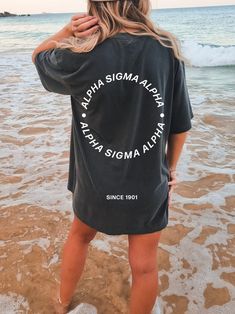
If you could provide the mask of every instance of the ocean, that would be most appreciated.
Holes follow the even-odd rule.
[[[194,115],[193,125],[184,147],[178,166],[178,177],[179,183],[174,192],[169,219],[169,225],[161,241],[161,253],[165,266],[160,262],[161,298],[167,313],[214,313],[232,313],[235,305],[233,301],[235,294],[231,287],[232,280],[229,274],[232,270],[232,235],[235,231],[233,218],[235,181],[234,176],[235,92],[235,6],[230,6],[152,10],[151,15],[152,19],[158,26],[174,33],[181,41],[184,54],[192,63],[193,67],[186,67],[186,77]],[[63,14],[35,14],[27,16],[0,18],[0,121],[1,125],[0,138],[0,185],[0,207],[3,212],[2,216],[3,226],[9,226],[5,237],[14,233],[25,207],[29,212],[34,205],[32,215],[35,219],[33,223],[24,218],[27,228],[33,229],[38,213],[55,211],[72,213],[71,194],[66,188],[67,184],[71,117],[70,97],[51,93],[43,88],[31,59],[32,52],[41,42],[56,32],[67,23],[76,12]],[[100,244],[99,250],[113,246],[115,242],[109,242],[112,237],[103,237],[106,246]],[[15,241],[8,253],[15,261]],[[13,275],[9,285],[12,289],[18,283]],[[42,225],[38,225],[36,237],[41,238]],[[111,305],[107,301],[107,313],[113,313]],[[31,280],[24,279],[24,284],[30,286]],[[40,266],[37,273],[44,273],[44,268]],[[5,253],[4,241],[0,241],[1,247]],[[124,307],[125,299],[120,298],[120,302]],[[20,261],[18,266],[24,268],[24,263]],[[45,222],[43,231],[47,230],[48,226]],[[4,279],[0,271],[0,283]],[[101,258],[96,254],[94,260]],[[95,280],[95,284],[99,287],[99,282]],[[125,244],[121,249],[125,252]],[[13,218],[15,223],[10,225]]]
[[[159,26],[174,33],[181,41],[184,54],[192,61],[193,68],[188,69],[188,83],[190,88],[191,96],[195,104],[197,104],[203,101],[213,94],[218,96],[218,91],[222,92],[223,98],[230,99],[235,95],[233,93],[235,81],[234,73],[235,57],[235,6],[227,6],[202,7],[194,8],[164,9],[152,10],[151,15],[153,21]],[[1,44],[0,49],[2,74],[9,64],[13,64],[12,59],[17,57],[18,64],[28,60],[29,55],[36,46],[45,39],[56,32],[70,20],[71,16],[77,13],[57,13],[53,14],[34,14],[27,16],[1,18],[0,23],[0,38]]]

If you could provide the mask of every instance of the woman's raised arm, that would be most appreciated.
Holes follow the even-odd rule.
[[[60,41],[61,39],[76,35],[76,37],[82,37],[87,36],[93,33],[99,27],[97,18],[86,13],[78,13],[72,17],[70,22],[66,25],[59,31],[55,34],[51,36],[47,39],[42,42],[39,46],[34,49],[32,56],[32,61],[34,64],[35,57],[37,53],[50,49],[56,48],[56,44],[52,41]]]

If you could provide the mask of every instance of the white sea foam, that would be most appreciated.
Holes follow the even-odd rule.
[[[23,313],[27,314],[29,311],[29,305],[27,300],[22,296],[12,292],[10,292],[6,295],[0,295],[0,313],[3,314],[10,314]]]
[[[32,247],[33,245],[37,245],[42,249],[45,251],[47,250],[50,245],[50,240],[47,238],[37,238],[39,239],[26,240],[18,241],[18,244],[23,245],[27,246],[26,247],[24,251],[25,254],[27,254],[31,252],[32,251]]]
[[[191,62],[193,66],[201,67],[222,66],[235,65],[235,46],[233,45],[226,46],[218,45],[202,44],[195,42],[191,40],[185,40],[182,44],[182,49],[185,55]]]
[[[76,307],[76,308],[69,312],[69,314],[97,314],[97,310],[93,305],[86,303],[82,303],[80,304]]]

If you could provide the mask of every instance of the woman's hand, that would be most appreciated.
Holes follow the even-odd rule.
[[[172,194],[173,190],[175,187],[175,186],[177,183],[178,182],[176,178],[176,170],[169,170],[170,181],[168,181],[169,189],[169,191],[168,196],[169,194],[168,202],[168,206],[172,205],[171,204]]]
[[[72,15],[71,21],[55,34],[51,36],[47,39],[42,42],[39,46],[35,48],[32,54],[32,62],[34,63],[36,55],[40,52],[46,50],[56,48],[55,40],[56,41],[60,41],[60,40],[71,36],[80,37],[85,37],[91,34],[96,31],[99,27],[99,21],[96,17],[90,16],[86,13],[79,13],[73,16]]]
[[[95,32],[99,27],[99,19],[94,16],[88,15],[88,13],[79,13],[73,16],[72,15],[71,21],[68,25],[68,26],[75,37],[80,37],[80,38],[88,36]]]

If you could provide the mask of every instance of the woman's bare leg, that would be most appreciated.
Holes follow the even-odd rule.
[[[142,234],[128,235],[129,247],[129,261],[131,269],[132,275],[132,283],[129,309],[131,314],[150,314],[154,306],[158,293],[158,277],[157,256],[157,252],[158,244],[160,236],[160,232],[161,231],[147,234]]]
[[[63,248],[61,269],[60,282],[60,298],[62,303],[66,304],[70,302],[74,293],[77,284],[83,271],[87,254],[88,246],[90,242],[95,236],[97,232],[96,230],[83,223],[83,222],[75,216],[65,244]]]

